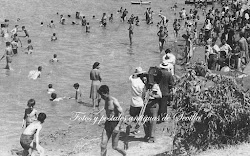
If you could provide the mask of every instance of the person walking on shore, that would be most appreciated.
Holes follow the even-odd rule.
[[[100,72],[99,67],[100,69],[100,64],[99,62],[96,62],[93,64],[93,68],[90,73],[90,80],[92,80],[90,93],[90,97],[92,100],[94,109],[95,111],[95,107],[99,107],[100,99],[101,101],[99,93],[97,92],[100,86],[101,82],[102,78],[101,80]],[[97,102],[97,106],[96,104]]]
[[[123,117],[123,112],[122,108],[119,103],[117,99],[109,95],[109,88],[107,85],[103,85],[99,88],[98,92],[101,96],[102,99],[105,100],[105,105],[104,107],[106,112],[107,120],[105,121],[105,125],[102,133],[101,144],[101,156],[106,156],[107,152],[107,145],[110,138],[112,138],[112,148],[120,153],[124,156],[126,156],[126,152],[118,147],[118,143],[120,134],[121,125],[123,121],[121,117]],[[115,121],[115,118],[119,118],[117,119]]]
[[[26,127],[20,138],[20,143],[24,150],[22,156],[34,156],[34,150],[37,150],[40,155],[40,156],[44,156],[44,148],[40,145],[39,136],[40,132],[42,128],[42,123],[43,125],[45,118],[46,120],[46,114],[44,113],[39,113],[37,120],[37,121],[32,122],[28,127]],[[34,139],[34,134],[35,136],[35,142]]]

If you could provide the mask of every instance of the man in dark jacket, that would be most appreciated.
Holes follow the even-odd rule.
[[[171,97],[171,88],[173,87],[174,83],[174,79],[172,75],[168,70],[167,65],[166,67],[164,63],[160,64],[160,66],[162,74],[162,78],[159,84],[162,94],[162,98],[160,104],[159,111],[158,115],[159,114],[161,119],[167,115],[167,106],[170,105]]]

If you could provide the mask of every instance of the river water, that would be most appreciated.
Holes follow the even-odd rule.
[[[74,96],[74,91],[73,84],[78,82],[83,92],[84,102],[92,104],[89,98],[90,86],[89,73],[95,60],[101,62],[101,75],[103,79],[103,84],[107,84],[110,88],[111,95],[116,96],[121,103],[124,109],[129,108],[130,98],[130,84],[127,79],[133,72],[136,66],[140,66],[147,71],[150,66],[158,66],[161,59],[158,48],[157,28],[155,24],[150,26],[145,24],[145,18],[143,14],[148,6],[131,5],[129,0],[22,0],[0,0],[1,7],[0,12],[1,23],[5,19],[9,19],[9,29],[11,30],[16,23],[20,26],[25,25],[28,31],[34,47],[34,51],[32,55],[24,55],[24,48],[19,48],[19,54],[13,58],[12,65],[15,71],[7,72],[1,68],[5,67],[5,59],[0,62],[0,111],[0,123],[1,127],[0,132],[0,138],[1,146],[6,146],[14,141],[18,143],[19,137],[23,130],[21,129],[22,119],[27,102],[31,97],[36,100],[36,109],[40,112],[45,112],[47,115],[46,123],[43,128],[47,131],[51,131],[56,128],[70,123],[69,119],[73,111],[87,111],[90,107],[76,103],[72,100],[65,100],[56,104],[50,102],[46,90],[49,83],[53,84],[58,96]],[[129,45],[128,30],[128,24],[120,22],[120,15],[116,12],[121,6],[129,11],[128,17],[132,13],[139,17],[140,21],[140,26],[135,26],[132,46]],[[159,21],[158,14],[161,8],[170,19],[172,14],[170,8],[174,2],[169,0],[152,0],[152,10],[154,10],[154,22]],[[85,28],[80,25],[71,25],[71,22],[75,20],[75,11],[79,11],[84,15],[90,23],[91,29],[89,34],[85,34]],[[99,21],[104,11],[109,16],[112,12],[114,15],[114,19],[113,23],[108,22],[107,28],[100,27]],[[39,65],[43,67],[41,79],[33,80],[29,80],[27,77],[30,70],[36,70]],[[60,14],[71,15],[71,18],[66,17],[66,25],[59,25]],[[57,54],[60,61],[61,62],[53,65],[48,62],[52,58],[53,54]],[[50,38],[55,31],[59,40],[51,43]],[[52,29],[46,26],[52,19],[57,27]],[[5,44],[2,38],[0,44],[1,53],[4,53]],[[27,45],[27,38],[20,38],[25,48]],[[40,26],[40,22],[44,22],[44,27]],[[91,19],[94,14],[97,19]],[[24,35],[20,31],[19,36]],[[20,21],[16,20],[20,17]],[[168,27],[172,30],[172,26]]]

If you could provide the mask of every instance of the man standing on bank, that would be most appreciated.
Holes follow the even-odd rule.
[[[107,145],[110,138],[112,137],[112,148],[120,153],[124,156],[126,156],[126,152],[118,147],[118,144],[120,132],[120,127],[123,120],[118,117],[123,117],[123,112],[122,108],[119,103],[117,99],[109,95],[109,88],[107,85],[103,85],[99,88],[98,92],[101,96],[102,99],[105,100],[105,106],[104,106],[106,113],[107,119],[106,119],[104,128],[102,133],[101,144],[101,156],[106,156],[107,152]],[[118,119],[119,120],[114,120],[114,118],[118,118]]]
[[[160,119],[161,119],[167,115],[167,106],[170,106],[171,96],[171,90],[174,85],[174,79],[172,74],[167,67],[163,66],[166,64],[162,63],[160,66],[162,74],[162,78],[159,84],[161,92],[162,92],[162,98],[160,104],[159,111]],[[160,120],[163,121],[165,120]]]

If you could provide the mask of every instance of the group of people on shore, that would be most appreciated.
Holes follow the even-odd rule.
[[[180,13],[180,18],[176,21],[185,19],[185,24],[186,34],[183,35],[186,41],[185,55],[186,61],[183,63],[187,63],[193,55],[194,47],[195,45],[200,46],[205,45],[205,62],[209,70],[222,70],[224,71],[237,70],[242,72],[246,66],[249,62],[249,48],[250,28],[249,15],[250,11],[246,1],[236,0],[231,1],[233,2],[222,1],[218,1],[217,4],[221,4],[222,8],[221,9],[215,8],[215,2],[209,11],[205,13],[205,21],[202,27],[197,26],[197,22],[200,18],[197,8],[191,9],[190,10],[188,15],[184,7]]]

